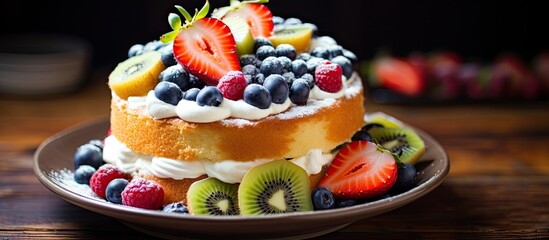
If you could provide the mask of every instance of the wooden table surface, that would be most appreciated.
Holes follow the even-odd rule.
[[[538,239],[549,239],[549,104],[545,102],[502,104],[477,104],[430,106],[417,106],[377,105],[370,102],[366,105],[368,111],[383,111],[428,132],[443,145],[451,160],[451,170],[444,183],[432,192],[409,204],[388,213],[357,222],[339,231],[323,236],[318,239]],[[105,83],[106,73],[102,72],[92,77],[92,81],[79,91],[54,97],[29,99],[0,96],[0,239],[19,239],[36,238],[59,239],[154,239],[129,228],[116,220],[70,204],[48,190],[38,181],[32,169],[34,152],[39,144],[49,136],[72,125],[108,116],[109,112],[110,93]]]

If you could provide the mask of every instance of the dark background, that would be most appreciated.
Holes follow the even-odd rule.
[[[346,48],[352,50],[362,59],[371,58],[379,49],[387,49],[398,55],[405,55],[413,51],[422,51],[426,52],[442,49],[455,51],[467,59],[480,59],[488,62],[503,53],[513,53],[530,62],[540,51],[547,49],[549,41],[545,33],[548,29],[547,10],[541,6],[543,1],[475,1],[471,0],[459,1],[398,1],[394,0],[360,1],[333,0],[329,1],[308,0],[304,1],[272,0],[267,5],[275,15],[286,17],[297,17],[307,22],[313,22],[319,27],[321,35],[330,35]],[[127,57],[127,48],[136,43],[145,43],[157,38],[162,34],[170,30],[167,20],[168,13],[177,11],[172,5],[181,5],[191,12],[195,8],[200,8],[204,2],[196,0],[128,1],[71,1],[67,0],[30,2],[22,1],[0,1],[0,21],[2,34],[25,32],[49,32],[74,35],[87,40],[93,47],[93,66],[110,68]],[[228,4],[228,0],[211,0],[212,8]]]

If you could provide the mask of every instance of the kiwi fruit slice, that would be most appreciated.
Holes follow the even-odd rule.
[[[236,17],[227,17],[222,19],[223,23],[225,23],[230,29],[234,39],[236,43],[237,50],[237,54],[240,56],[253,53],[255,43],[249,27],[245,20],[241,18]]]
[[[159,80],[158,76],[165,68],[161,60],[161,53],[154,51],[150,51],[137,56],[132,57],[118,64],[116,68],[111,73],[109,76],[109,86],[121,99],[126,99],[130,96],[144,96],[155,87]]]
[[[414,164],[425,151],[425,145],[423,141],[412,129],[408,128],[371,128],[368,132],[375,141],[380,145],[398,157],[400,161],[409,163]]]
[[[238,191],[238,184],[233,184],[225,183],[215,178],[208,178],[194,182],[189,188],[187,194],[187,206],[191,214],[198,215],[239,215],[238,202],[237,204],[238,199],[237,195]]]
[[[385,113],[381,112],[374,112],[376,113],[366,114],[365,117],[365,121],[368,123],[375,123],[380,124],[387,128],[401,128],[403,127],[403,123],[395,118]]]
[[[305,52],[308,51],[311,43],[311,39],[313,34],[313,30],[310,26],[302,24],[294,25],[286,26],[279,31],[276,31],[269,39],[275,47],[281,44],[289,44],[294,46],[297,53]]]
[[[305,170],[291,162],[286,160],[277,160],[252,168],[244,177],[238,189],[238,201],[240,209],[242,215],[260,215],[308,211],[313,210],[311,199],[310,182],[308,175]]]

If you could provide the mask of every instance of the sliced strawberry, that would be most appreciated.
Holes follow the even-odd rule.
[[[394,184],[397,178],[397,165],[395,160],[391,154],[387,152],[379,150],[375,143],[364,141],[353,141],[341,149],[334,159],[327,171],[326,176],[321,179],[318,187],[324,187],[331,191],[336,198],[341,198],[345,199],[352,198],[367,198],[380,196],[387,192]]]
[[[397,92],[410,96],[418,96],[424,88],[424,79],[421,78],[419,74],[410,63],[396,58],[387,57],[378,60],[374,64],[374,73],[382,85]]]
[[[188,27],[181,30],[174,41],[173,49],[175,58],[184,68],[184,69],[210,85],[217,85],[220,78],[230,71],[240,71],[240,66],[238,56],[236,52],[236,44],[229,28],[224,23],[217,19],[211,18],[203,18],[198,20]]]
[[[268,7],[260,3],[250,3],[242,2],[243,5],[234,9],[234,10],[228,12],[223,18],[232,16],[236,16],[245,19],[250,28],[251,33],[255,39],[260,36],[268,38],[268,37],[272,36],[273,32],[274,25],[272,19],[272,14]]]

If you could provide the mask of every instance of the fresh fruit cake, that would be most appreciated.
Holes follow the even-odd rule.
[[[398,121],[385,116],[366,125],[362,81],[354,70],[357,57],[328,36],[319,36],[315,25],[293,18],[284,19],[273,15],[263,1],[231,1],[230,6],[215,9],[208,18],[209,1],[192,16],[182,7],[176,6],[182,16],[172,13],[168,18],[172,31],[163,35],[160,40],[132,46],[128,51],[129,58],[118,65],[109,76],[109,86],[112,91],[110,130],[104,141],[88,145],[100,146],[102,158],[99,165],[92,146],[78,148],[75,158],[75,180],[89,184],[94,193],[110,202],[148,209],[157,209],[164,206],[165,211],[186,212],[214,215],[249,215],[303,211],[349,205],[349,200],[378,197],[388,192],[397,181],[397,163],[415,161],[424,149],[422,141],[412,130],[403,128]]]

